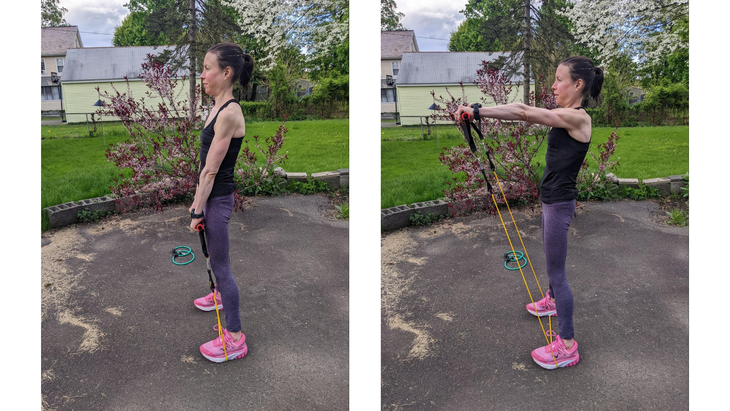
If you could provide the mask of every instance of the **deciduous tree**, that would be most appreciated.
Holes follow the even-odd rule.
[[[462,12],[467,19],[452,36],[449,46],[450,51],[494,51],[513,52],[507,59],[492,61],[509,74],[521,72],[523,76],[524,92],[523,100],[527,101],[530,91],[530,82],[534,81],[538,90],[544,85],[538,83],[543,79],[549,81],[554,75],[555,69],[559,61],[570,55],[574,45],[574,40],[570,30],[570,20],[556,12],[566,5],[566,0],[470,0]]]
[[[161,33],[156,37],[153,38],[145,28],[147,24],[147,14],[140,12],[132,12],[125,17],[120,26],[116,27],[112,43],[116,47],[145,46],[151,46],[166,45],[170,43],[169,39],[165,33]]]
[[[397,7],[395,0],[381,0],[381,30],[395,31],[398,30],[405,30],[405,29],[400,20],[405,16],[402,12],[396,11]]]
[[[130,0],[126,7],[133,13],[140,13],[144,18],[144,29],[152,39],[160,39],[162,35],[167,38],[167,43],[176,46],[173,52],[165,54],[161,57],[171,62],[174,67],[187,65],[189,73],[190,85],[190,113],[193,113],[197,105],[193,98],[196,94],[198,72],[202,66],[202,62],[206,51],[211,45],[225,41],[236,42],[238,28],[235,22],[235,12],[232,8],[226,7],[218,0]]]
[[[688,37],[683,39],[682,30],[688,30],[688,25],[681,25],[689,15],[689,0],[571,0],[572,6],[563,11],[562,15],[567,17],[573,22],[573,33],[576,39],[595,50],[602,64],[609,64],[623,52],[627,52],[644,65],[658,64],[663,58],[678,50],[688,50]]]
[[[60,7],[59,0],[41,0],[41,16],[42,20],[41,27],[52,27],[69,25],[62,16],[68,11],[65,7]]]
[[[263,47],[262,54],[258,61],[266,71],[276,64],[278,54],[287,47],[294,46],[304,51],[307,62],[329,55],[344,43],[349,41],[349,0],[292,0],[276,2],[268,2],[257,0],[223,0],[223,3],[234,8],[237,12],[240,29],[244,35],[253,36]]]

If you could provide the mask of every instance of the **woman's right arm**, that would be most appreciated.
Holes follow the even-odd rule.
[[[192,212],[194,209],[195,200],[196,200],[198,194],[199,184],[196,183],[196,188],[193,201],[189,209],[189,212],[193,213]],[[199,170],[201,170],[201,168],[202,162],[199,162]]]
[[[524,121],[531,123],[535,123],[557,128],[563,128],[569,131],[579,129],[583,125],[585,118],[579,110],[568,109],[560,108],[552,110],[530,106],[520,103],[509,104],[490,107],[481,107],[479,110],[480,117],[508,120]],[[468,106],[460,106],[454,114],[459,122],[461,118],[462,113],[467,113],[470,117],[474,115],[474,110]]]

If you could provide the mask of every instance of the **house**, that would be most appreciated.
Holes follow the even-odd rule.
[[[64,26],[60,27],[41,27],[41,111],[50,111],[63,110],[61,88],[59,81],[63,76],[66,65],[66,56],[69,49],[83,48],[81,37],[77,26]]]
[[[463,84],[465,97],[469,103],[480,103],[487,106],[483,100],[484,94],[473,84],[477,77],[477,70],[481,68],[483,61],[497,61],[497,59],[507,57],[509,52],[421,52],[419,53],[404,53],[402,57],[398,80],[396,84],[398,99],[398,111],[401,118],[412,116],[428,116],[434,113],[428,108],[436,101],[430,92],[434,91],[436,98],[442,97],[449,98],[447,90],[456,98],[462,97],[461,84]],[[510,95],[515,98],[514,102],[522,102],[523,86],[514,86]],[[522,78],[518,73],[510,77],[511,82],[521,82]]]
[[[127,88],[125,77],[129,80],[129,90],[136,99],[144,97],[146,107],[154,107],[157,103],[144,94],[149,90],[142,80],[138,78],[142,71],[142,64],[147,61],[147,54],[157,55],[174,46],[141,46],[137,47],[102,47],[71,49],[67,53],[65,70],[62,82],[62,89],[68,122],[84,121],[86,113],[94,113],[98,109],[94,105],[101,97],[105,91],[114,94],[114,88],[121,93],[127,93]],[[186,100],[190,81],[186,80],[178,83],[181,93],[180,100]],[[182,68],[175,73],[180,77],[187,74],[186,69]],[[95,89],[98,85],[100,92]]]
[[[402,31],[381,31],[381,113],[392,113],[397,111],[396,106],[397,97],[396,93],[396,89],[393,83],[397,80],[400,69],[401,59],[404,52],[419,52],[414,30],[404,30]]]
[[[633,87],[633,86],[628,88],[627,94],[628,98],[628,104],[632,107],[643,100],[646,93],[641,88]]]

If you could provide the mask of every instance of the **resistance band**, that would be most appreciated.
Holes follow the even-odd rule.
[[[484,138],[481,129],[481,119],[479,113],[480,104],[476,103],[471,106],[473,109],[473,116],[470,115],[466,112],[462,113],[462,128],[470,149],[476,159],[487,186],[488,191],[492,199],[510,245],[512,255],[516,256],[517,254],[513,245],[494,195],[492,187],[487,176],[481,160],[478,154],[476,145],[471,133],[473,127],[480,139],[481,144],[487,158],[488,162],[506,205],[528,261],[532,270],[542,298],[545,298],[523,242],[505,195],[503,191],[494,165],[490,156],[491,151],[487,147],[484,142]],[[546,332],[539,315],[538,320],[540,324],[543,334],[550,349],[557,368],[558,366],[555,354],[552,350],[552,333],[551,318],[548,317],[550,333]],[[533,299],[523,272],[521,267],[518,263],[518,268],[521,274],[535,312],[537,312],[536,304]],[[476,123],[472,121],[472,116]]]
[[[177,265],[186,265],[191,263],[195,259],[195,255],[192,252],[191,248],[186,246],[178,246],[172,249],[172,262]],[[189,261],[177,262],[175,258],[187,257],[185,256],[192,255],[192,257]]]
[[[524,254],[520,251],[516,251],[514,255],[511,251],[505,254],[505,260],[504,265],[507,270],[515,271],[526,266],[528,261],[524,258]],[[511,262],[517,262],[519,267],[511,267],[507,265]],[[519,261],[521,260],[525,261],[520,265]]]
[[[207,251],[207,247],[205,237],[205,231],[203,223],[196,225],[196,230],[199,234],[203,253],[206,259],[206,265],[209,278],[209,282],[210,288],[213,294],[214,302],[217,318],[218,326],[217,330],[223,346],[224,350],[225,357],[225,361],[228,361],[227,351],[223,333],[223,329],[221,325],[218,306],[216,298],[215,285],[213,280],[212,273],[210,265],[209,255]]]

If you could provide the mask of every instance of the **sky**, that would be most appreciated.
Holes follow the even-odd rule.
[[[78,26],[84,47],[112,47],[112,41],[115,28],[121,24],[124,18],[129,12],[123,5],[129,0],[60,0],[59,5],[69,10],[64,14],[64,18],[69,24]]]
[[[405,15],[400,21],[406,29],[414,31],[417,38],[419,51],[448,51],[448,43],[452,32],[456,31],[459,25],[465,18],[460,12],[466,4],[467,0],[452,2],[441,0],[396,0],[397,10]]]
[[[420,51],[447,51],[448,43],[451,33],[457,29],[459,24],[464,20],[464,16],[460,13],[467,1],[450,2],[441,0],[396,0],[397,10],[405,14],[401,22],[407,29],[415,31]],[[130,12],[123,6],[129,0],[60,0],[60,5],[69,11],[63,16],[69,24],[78,26],[84,47],[111,47],[115,28],[120,25],[124,18]]]

